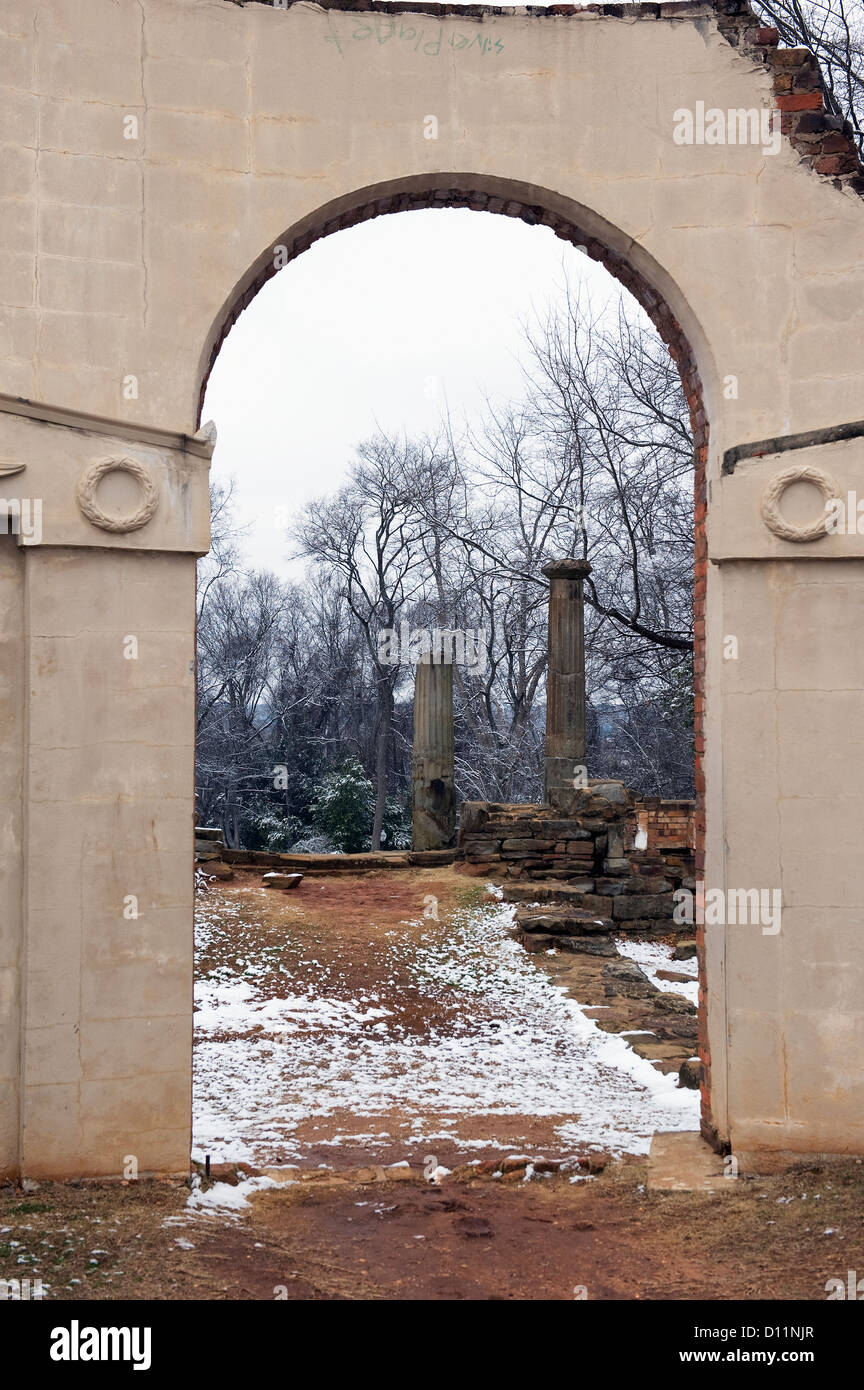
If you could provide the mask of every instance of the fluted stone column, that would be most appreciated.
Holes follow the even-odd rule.
[[[453,843],[455,828],[453,701],[453,665],[420,661],[416,667],[414,705],[414,731],[412,776],[413,794],[413,846],[416,851],[446,848]]]
[[[546,803],[564,808],[573,797],[575,769],[585,764],[586,727],[585,710],[585,675],[583,581],[591,571],[590,563],[585,559],[568,558],[552,562],[542,569],[550,581],[548,628],[548,649],[544,794]]]

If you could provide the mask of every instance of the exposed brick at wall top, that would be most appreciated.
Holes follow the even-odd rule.
[[[806,48],[780,49],[778,30],[761,24],[745,0],[712,0],[722,35],[732,46],[770,72],[776,109],[781,112],[781,130],[806,165],[822,176],[829,178],[836,188],[849,187],[864,196],[864,174],[850,124],[828,110],[828,94],[817,60]]]

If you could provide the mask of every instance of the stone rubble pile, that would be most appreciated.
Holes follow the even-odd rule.
[[[233,879],[233,871],[228,863],[224,862],[224,842],[221,827],[204,827],[195,825],[194,855],[196,866],[208,877],[215,877],[221,880]]]
[[[573,792],[566,810],[548,805],[511,805],[483,802],[466,802],[462,808],[458,850],[470,871],[504,884],[504,900],[521,904],[516,925],[529,950],[557,948],[594,954],[614,954],[613,935],[637,931],[665,935],[682,930],[673,921],[676,888],[694,889],[692,854],[685,848],[636,850],[636,797],[619,781],[591,781],[585,789]]]

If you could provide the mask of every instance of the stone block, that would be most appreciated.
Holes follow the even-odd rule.
[[[559,950],[572,954],[606,957],[618,957],[617,949],[611,936],[563,936],[551,939]]]
[[[673,888],[672,882],[665,878],[637,874],[629,877],[626,881],[626,893],[636,895],[646,895],[669,894]]]
[[[578,821],[570,819],[549,819],[543,821],[544,830],[551,836],[569,841],[576,840],[589,840],[593,838],[593,832],[583,827]]]
[[[520,929],[532,933],[537,932],[572,936],[595,935],[599,933],[608,933],[610,926],[609,922],[597,916],[593,916],[590,909],[575,908],[564,905],[551,905],[541,908],[524,907],[516,911],[516,923]]]
[[[636,894],[628,893],[615,898],[613,915],[616,919],[633,918],[667,919],[671,921],[675,906],[673,894]]]
[[[500,854],[500,841],[494,840],[475,840],[464,843],[463,850],[465,856],[470,860],[498,858]]]
[[[262,883],[265,887],[291,890],[295,890],[303,880],[303,875],[299,873],[287,874],[273,871],[262,875]]]
[[[635,962],[622,958],[604,967],[603,975],[607,985],[611,985],[613,993],[629,998],[652,998],[660,993],[647,976]]]
[[[608,896],[618,896],[628,891],[627,884],[629,880],[623,877],[619,878],[615,877],[598,877],[595,881],[596,892]]]
[[[629,805],[632,800],[632,795],[622,782],[615,781],[589,783],[589,792],[592,797],[599,798],[612,804],[624,806]]]
[[[629,862],[626,858],[620,857],[612,858],[608,857],[603,860],[603,871],[605,875],[612,876],[625,876],[629,874],[630,868]]]
[[[691,1089],[699,1089],[702,1079],[702,1064],[698,1057],[685,1059],[679,1070],[679,1086]]]
[[[537,855],[554,850],[555,844],[554,840],[543,840],[532,838],[512,838],[503,840],[501,844],[501,850],[504,855],[515,854]]]

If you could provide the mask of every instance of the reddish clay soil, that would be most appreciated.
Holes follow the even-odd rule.
[[[14,1187],[0,1188],[0,1279],[40,1277],[51,1300],[177,1299],[206,1300],[570,1300],[581,1295],[593,1300],[786,1299],[825,1300],[825,1281],[864,1268],[864,1165],[856,1160],[768,1178],[738,1179],[717,1194],[649,1191],[644,1157],[610,1163],[594,1178],[559,1172],[524,1180],[524,1170],[472,1179],[456,1173],[437,1185],[422,1180],[423,1153],[412,1155],[410,1180],[373,1181],[374,1172],[347,1174],[347,1168],[402,1159],[405,1153],[346,1146],[317,1150],[310,1130],[304,1180],[260,1192],[237,1214],[189,1210],[189,1186],[182,1181],[84,1185],[44,1183],[26,1194]],[[247,957],[261,965],[275,997],[287,987],[278,963],[290,964],[290,991],[317,987],[325,971],[327,992],[350,999],[365,989],[382,993],[406,1030],[445,1029],[455,1006],[446,985],[418,1011],[412,1003],[412,978],[392,950],[394,931],[416,939],[429,893],[437,897],[440,911],[483,898],[483,884],[438,869],[305,882],[297,895],[261,892],[259,875],[246,873],[218,889],[238,915],[216,920],[198,969],[243,969]],[[555,1117],[515,1116],[512,1137],[547,1145]],[[497,1160],[507,1152],[510,1138],[501,1119]],[[460,1156],[441,1146],[438,1161],[453,1168]],[[332,1172],[310,1175],[317,1163],[328,1163]],[[327,1120],[348,1132],[347,1116]],[[472,1148],[463,1158],[482,1159],[487,1154]]]
[[[46,1184],[26,1199],[15,1189],[0,1189],[0,1272],[40,1273],[52,1299],[357,1300],[571,1300],[582,1290],[592,1300],[787,1299],[825,1300],[825,1281],[864,1267],[864,1169],[854,1162],[765,1179],[739,1180],[723,1195],[646,1192],[644,1159],[614,1164],[595,1180],[573,1184],[563,1176],[528,1182],[499,1180],[383,1183],[306,1184],[266,1191],[252,1198],[251,1210],[232,1219],[192,1217],[185,1212],[186,1187],[154,1183],[86,1188]]]
[[[217,884],[212,891],[217,900],[236,904],[255,924],[239,926],[230,919],[208,949],[196,955],[197,977],[216,967],[273,953],[274,969],[256,976],[262,989],[276,999],[305,990],[319,991],[324,976],[328,994],[348,1000],[373,989],[409,1033],[424,1034],[432,1027],[446,1028],[456,999],[442,999],[437,1010],[427,998],[421,1015],[414,1006],[414,981],[407,969],[407,961],[394,958],[391,948],[393,932],[416,942],[428,927],[422,915],[430,897],[435,897],[442,919],[456,906],[489,900],[483,884],[467,883],[449,869],[422,870],[414,869],[327,878],[306,877],[297,890],[261,890],[261,872],[236,871],[234,881]],[[277,970],[282,959],[290,965],[290,978]]]
[[[454,909],[491,901],[483,882],[465,878],[450,868],[425,870],[413,868],[345,877],[305,878],[297,890],[262,890],[260,871],[236,870],[232,882],[214,884],[205,907],[213,925],[207,946],[197,954],[196,972],[199,977],[228,966],[238,976],[254,961],[256,988],[275,999],[308,992],[349,1001],[368,995],[389,1012],[389,1026],[406,1039],[446,1036],[465,1024],[465,992],[444,983],[419,991],[411,966],[414,952],[427,934],[438,931]],[[500,1114],[495,1116],[439,1115],[432,1130],[457,1133],[458,1140],[436,1138],[420,1150],[403,1142],[414,1126],[412,1111],[393,1108],[367,1113],[359,1106],[318,1115],[292,1126],[288,1138],[302,1146],[304,1165],[334,1164],[334,1139],[338,1139],[339,1167],[407,1161],[421,1166],[431,1151],[443,1166],[453,1167],[469,1158],[489,1159],[505,1151],[560,1153],[555,1127],[568,1121],[571,1115]],[[274,1164],[293,1162],[296,1148],[286,1141],[284,1152],[276,1142],[267,1160]],[[470,1015],[475,1022],[493,1017],[481,995],[470,996]],[[240,1037],[255,1043],[254,1033],[208,1033],[207,1042],[216,1043]],[[439,918],[431,922],[423,913],[433,901]],[[354,1146],[350,1135],[367,1136]],[[384,1136],[370,1143],[369,1134]]]

